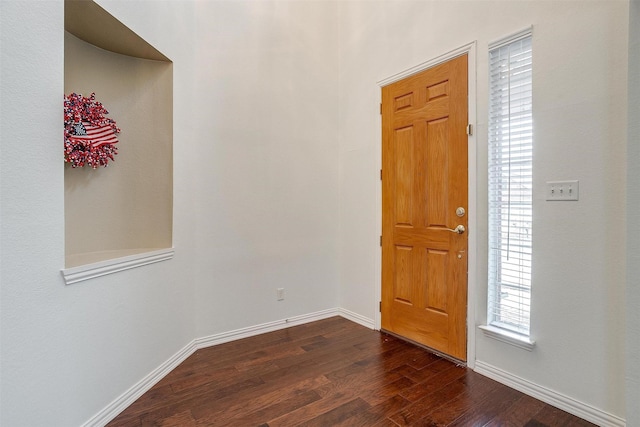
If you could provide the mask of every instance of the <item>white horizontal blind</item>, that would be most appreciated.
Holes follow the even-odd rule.
[[[532,39],[530,31],[489,49],[490,97],[489,128],[489,282],[488,321],[490,325],[505,329],[529,337],[530,327],[531,276],[532,260],[532,165],[533,143],[532,94]]]

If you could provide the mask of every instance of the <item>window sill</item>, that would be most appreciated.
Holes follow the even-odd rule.
[[[171,259],[174,255],[174,249],[171,248],[157,250],[144,252],[127,256],[82,265],[61,270],[66,285],[72,284],[134,268]]]
[[[483,331],[484,335],[493,339],[524,349],[528,351],[532,351],[535,346],[535,341],[533,341],[528,338],[519,335],[494,326],[486,325],[482,325],[478,327]]]

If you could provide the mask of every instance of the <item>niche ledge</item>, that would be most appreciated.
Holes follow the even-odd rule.
[[[132,255],[122,256],[124,251],[107,251],[111,253],[79,254],[74,261],[82,265],[75,267],[62,269],[61,273],[67,285],[89,280],[99,277],[155,263],[172,259],[174,255],[174,248],[155,250],[145,248],[145,249],[130,250],[138,252]],[[106,257],[117,257],[104,261],[88,263],[86,261],[92,257],[103,258]]]

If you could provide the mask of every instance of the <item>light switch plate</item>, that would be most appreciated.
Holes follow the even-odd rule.
[[[575,201],[579,200],[579,180],[569,180],[567,181],[546,181],[546,201]]]

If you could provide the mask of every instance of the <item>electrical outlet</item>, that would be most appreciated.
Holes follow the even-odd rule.
[[[285,289],[283,288],[277,288],[277,300],[280,301],[285,299]]]
[[[577,201],[579,198],[579,180],[571,180],[569,181],[547,181],[546,186],[546,201]]]

